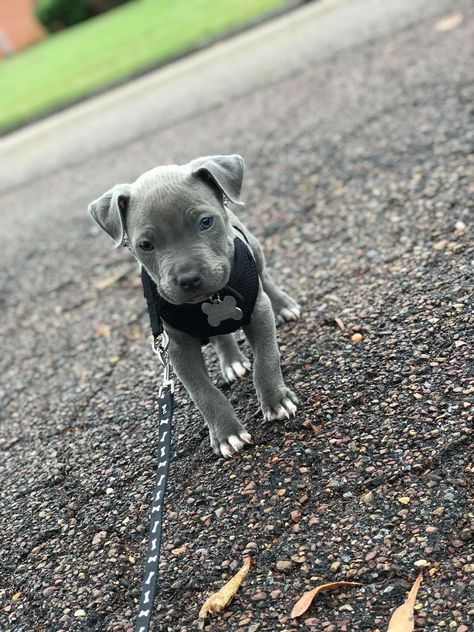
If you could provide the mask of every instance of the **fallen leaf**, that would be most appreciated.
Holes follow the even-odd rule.
[[[410,497],[406,496],[402,497],[399,497],[398,500],[400,503],[404,505],[408,505],[410,502]]]
[[[345,326],[343,322],[338,316],[334,317],[334,320],[341,332],[345,332]]]
[[[95,282],[95,289],[103,290],[114,284],[119,280],[130,272],[131,268],[130,264],[125,264],[127,265],[120,266],[114,273]]]
[[[299,617],[307,611],[316,595],[324,591],[331,590],[345,586],[356,586],[361,584],[357,582],[352,582],[340,581],[320,585],[304,593],[301,598],[297,601],[293,608],[290,616],[293,618]]]
[[[455,28],[461,24],[463,19],[462,14],[458,13],[453,13],[444,17],[437,21],[434,25],[434,31],[439,32],[444,32]]]
[[[202,620],[206,618],[207,614],[211,613],[212,614],[221,612],[234,597],[249,571],[252,563],[252,557],[245,557],[243,567],[220,589],[220,590],[210,596],[203,605],[199,613],[198,618]]]
[[[100,323],[94,326],[94,331],[97,337],[110,337],[111,333],[111,329],[110,326],[104,323]]]
[[[142,336],[141,327],[137,324],[135,324],[130,327],[124,331],[124,334],[127,339],[131,341],[134,341],[138,339]]]
[[[387,632],[413,632],[414,628],[414,607],[418,590],[421,584],[423,576],[422,572],[420,572],[411,589],[405,602],[394,611],[390,620]]]
[[[12,596],[12,600],[15,601],[17,601],[23,597],[21,596],[23,596],[21,592],[17,592]]]
[[[433,579],[435,576],[439,571],[440,570],[439,563],[437,563],[438,565],[434,567],[430,568],[428,572],[430,577]]]

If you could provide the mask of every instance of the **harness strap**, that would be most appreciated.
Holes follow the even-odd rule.
[[[141,268],[141,277],[144,296],[147,302],[148,312],[153,336],[156,338],[164,332],[163,325],[158,310],[158,292],[155,284],[143,266]]]
[[[247,245],[250,246],[248,239],[243,231],[238,227],[234,225],[231,226],[235,229],[234,230],[238,231]]]

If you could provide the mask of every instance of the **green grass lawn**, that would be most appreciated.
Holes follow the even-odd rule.
[[[0,133],[13,128],[31,119],[116,82],[141,70],[186,51],[231,29],[252,21],[268,12],[289,4],[289,0],[133,0],[117,9],[50,37],[45,41],[0,62]]]

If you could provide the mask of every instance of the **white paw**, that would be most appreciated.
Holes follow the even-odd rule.
[[[214,452],[219,456],[223,456],[225,458],[229,458],[238,452],[243,448],[245,444],[251,444],[252,440],[251,436],[247,431],[239,432],[239,435],[232,435],[225,441],[218,444],[217,448],[214,448]]]
[[[301,307],[295,303],[294,305],[287,307],[283,307],[279,312],[277,316],[277,322],[281,323],[286,322],[293,321],[299,319],[301,315]]]
[[[262,406],[264,420],[267,421],[289,419],[296,415],[297,407],[297,397],[292,393],[285,397],[276,406],[270,407]]]
[[[247,361],[242,362],[233,362],[232,365],[227,366],[224,370],[225,375],[225,379],[230,383],[235,381],[246,375],[246,373],[250,371],[251,367],[250,363]]]

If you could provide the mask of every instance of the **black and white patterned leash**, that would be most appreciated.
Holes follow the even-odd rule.
[[[156,287],[146,271],[142,268],[142,282],[144,294],[147,303],[153,337],[152,348],[164,369],[164,379],[159,391],[159,428],[158,461],[156,480],[151,503],[148,547],[138,613],[135,625],[135,632],[148,632],[153,611],[153,606],[156,590],[159,567],[161,538],[165,493],[171,454],[171,422],[174,404],[174,381],[170,378],[171,368],[168,352],[169,338],[163,327],[161,319],[157,310],[156,293]]]

